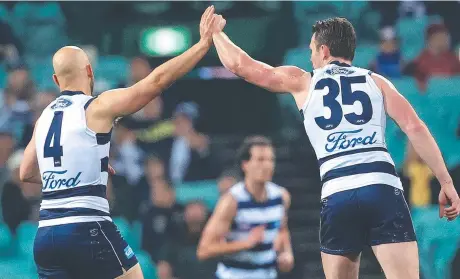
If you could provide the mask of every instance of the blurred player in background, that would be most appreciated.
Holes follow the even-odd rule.
[[[40,279],[51,278],[95,278],[99,279],[126,278],[143,278],[142,272],[133,251],[118,232],[110,217],[106,191],[109,172],[113,174],[113,169],[108,165],[111,133],[114,120],[119,117],[129,115],[141,109],[175,81],[191,70],[207,52],[212,44],[211,26],[215,17],[213,7],[209,7],[203,14],[200,25],[201,40],[181,55],[159,66],[146,77],[128,88],[111,90],[93,98],[94,75],[88,57],[80,48],[68,46],[57,51],[53,58],[54,80],[60,89],[62,95],[45,108],[38,120],[31,140],[26,149],[20,169],[20,177],[23,181],[43,184],[43,200],[41,204],[39,226],[34,243],[34,256]]]
[[[358,279],[360,253],[365,246],[371,246],[388,279],[419,279],[418,248],[409,210],[403,196],[401,182],[396,173],[393,161],[386,148],[385,137],[386,112],[406,134],[415,150],[431,169],[442,186],[439,196],[440,216],[452,221],[459,215],[460,201],[437,145],[429,131],[408,102],[387,79],[368,70],[352,66],[356,45],[356,37],[354,29],[350,22],[343,18],[333,18],[317,22],[313,27],[313,34],[310,45],[312,65],[315,70],[309,73],[293,66],[273,67],[253,59],[235,44],[221,31],[225,25],[225,20],[219,15],[215,25],[213,40],[222,63],[226,68],[249,82],[274,92],[292,94],[304,119],[304,126],[317,156],[322,183],[322,201],[320,238],[324,272],[327,279]]]
[[[213,214],[205,228],[198,249],[197,254],[200,259],[222,256],[222,260],[218,265],[216,277],[220,279],[268,279],[277,278],[277,265],[280,271],[287,272],[292,269],[294,261],[287,222],[287,214],[290,204],[290,195],[284,188],[271,182],[275,165],[275,157],[273,145],[268,139],[261,137],[255,137],[245,140],[238,154],[239,163],[244,174],[244,180],[234,185],[223,194],[219,201]]]

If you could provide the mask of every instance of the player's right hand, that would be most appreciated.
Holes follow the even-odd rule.
[[[206,9],[201,18],[200,25],[200,34],[201,40],[212,42],[213,26],[215,24],[213,24],[216,18],[214,14],[214,6],[212,5]]]
[[[213,26],[213,32],[216,33],[221,32],[224,28],[226,24],[226,20],[224,19],[222,15],[216,14],[218,15],[214,15],[215,17],[214,23]]]
[[[442,185],[441,190],[439,196],[439,218],[447,217],[448,220],[451,221],[458,217],[460,213],[460,199],[456,190],[452,182],[448,184]],[[446,208],[449,204],[451,206]]]
[[[249,234],[248,241],[250,243],[251,247],[253,247],[262,242],[264,238],[265,226],[262,225],[252,228]]]

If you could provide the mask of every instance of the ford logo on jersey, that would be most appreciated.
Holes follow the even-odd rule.
[[[60,178],[59,176],[64,174],[67,173],[67,170],[63,171],[45,171],[42,178],[44,183],[43,184],[43,190],[49,189],[53,190],[55,189],[59,189],[64,186],[67,188],[69,188],[77,186],[77,185],[82,181],[78,180],[82,172],[79,172],[75,177],[69,178]]]
[[[374,132],[371,136],[361,137],[352,137],[352,135],[360,132],[364,129],[358,129],[360,130],[347,131],[335,132],[328,135],[327,138],[328,144],[324,145],[327,152],[333,152],[337,150],[345,150],[358,144],[366,145],[370,145],[376,143],[375,137],[377,132]]]

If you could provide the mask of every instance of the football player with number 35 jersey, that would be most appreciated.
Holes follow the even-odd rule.
[[[247,81],[276,93],[291,93],[304,119],[305,129],[317,156],[322,184],[322,199],[320,239],[323,268],[327,279],[358,279],[360,253],[366,245],[372,248],[388,279],[419,279],[418,250],[410,213],[402,192],[402,187],[392,159],[386,148],[385,137],[385,122],[387,113],[394,120],[408,137],[415,150],[431,169],[442,186],[439,196],[440,216],[452,220],[459,215],[460,201],[437,145],[425,124],[419,118],[410,104],[387,79],[368,70],[352,66],[356,45],[356,36],[352,24],[344,18],[332,18],[316,22],[310,44],[311,56],[314,71],[308,72],[293,66],[273,67],[253,59],[229,39],[224,32],[215,32],[213,38],[220,60],[226,68]],[[215,24],[217,29],[225,25],[225,20],[220,15]]]

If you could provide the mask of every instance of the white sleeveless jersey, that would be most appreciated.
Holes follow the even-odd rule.
[[[237,212],[232,224],[231,229],[227,237],[227,241],[238,241],[247,239],[252,228],[261,225],[265,225],[265,233],[263,241],[252,249],[224,256],[222,260],[218,265],[216,274],[216,278],[221,279],[272,279],[277,278],[276,265],[277,255],[274,249],[273,244],[279,232],[285,213],[285,209],[282,197],[282,187],[270,182],[266,182],[267,199],[264,203],[255,201],[247,190],[243,182],[239,182],[230,188],[229,192],[238,203]]]
[[[402,185],[394,167],[394,163],[386,148],[385,137],[386,113],[385,114],[383,95],[372,78],[370,71],[334,61],[330,64],[313,72],[309,93],[307,100],[301,110],[304,120],[305,129],[318,159],[322,184],[322,198],[341,191],[377,184],[386,184],[402,190]]]
[[[41,205],[39,227],[71,223],[110,220],[109,213],[109,206],[106,196],[106,188],[108,177],[108,160],[110,144],[110,133],[103,134],[94,132],[87,127],[86,122],[85,109],[94,98],[86,95],[81,92],[64,91],[61,96],[51,103],[42,113],[36,125],[35,140],[38,162],[41,175],[43,196]]]

